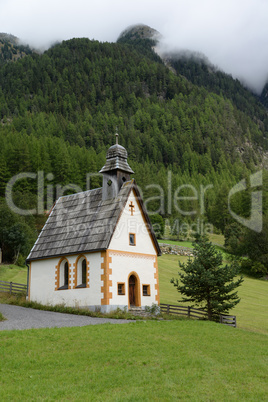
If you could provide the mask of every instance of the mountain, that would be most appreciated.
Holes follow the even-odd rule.
[[[32,53],[32,51],[28,45],[22,45],[17,37],[14,36],[9,34],[4,33],[0,33],[0,65],[6,63],[6,62],[15,61],[28,55]]]
[[[162,37],[160,33],[156,30],[146,25],[142,24],[138,24],[131,26],[126,29],[119,35],[118,42],[123,42],[131,40],[131,41],[136,40],[144,40],[148,39],[156,42],[154,43],[157,43],[161,38]]]
[[[7,182],[18,173],[29,172],[37,175],[35,180],[31,178],[20,180],[14,185],[13,192],[17,205],[34,209],[38,187],[37,178],[42,176],[44,184],[45,209],[50,209],[52,197],[57,198],[64,187],[67,192],[72,189],[85,190],[89,180],[92,187],[101,186],[101,178],[96,174],[104,164],[106,151],[115,141],[114,134],[118,126],[120,144],[126,148],[129,154],[129,163],[148,203],[147,208],[152,212],[158,211],[162,216],[192,223],[198,216],[223,231],[228,221],[224,212],[228,211],[228,189],[267,163],[267,111],[260,102],[235,79],[215,70],[203,60],[195,61],[188,57],[182,62],[182,58],[172,55],[167,59],[157,53],[158,33],[143,26],[131,28],[121,35],[117,43],[102,43],[84,38],[65,41],[52,47],[42,54],[33,52],[11,63],[6,61],[0,67],[0,196],[4,196]],[[168,208],[170,192],[168,178],[170,178],[173,192],[182,186],[182,194],[188,197],[180,208]],[[236,212],[248,214],[248,193],[236,200]],[[189,185],[197,191],[210,185],[214,191],[207,192],[202,205],[199,201],[200,197],[193,197]],[[159,197],[158,187],[164,198]],[[194,212],[185,215],[182,211]]]
[[[261,99],[261,101],[266,108],[268,108],[268,82],[263,89],[260,99]]]

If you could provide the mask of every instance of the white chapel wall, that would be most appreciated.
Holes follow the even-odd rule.
[[[155,255],[156,253],[155,249],[142,215],[142,212],[134,194],[134,191],[132,190],[129,196],[129,198],[122,213],[115,231],[109,246],[109,249],[114,250],[118,250],[146,254],[150,254]],[[136,236],[136,246],[129,245],[129,233],[134,233]],[[133,215],[131,215],[131,208],[128,206],[132,203],[134,207]]]
[[[151,238],[142,215],[142,211],[132,189],[120,218],[116,229],[109,246],[109,255],[112,260],[110,267],[112,270],[111,280],[112,278],[112,285],[109,290],[114,294],[110,303],[121,307],[128,306],[129,302],[128,285],[128,278],[130,273],[135,271],[140,281],[141,307],[150,306],[156,302],[156,298],[157,290],[156,291],[157,280],[155,277],[157,262],[157,254]],[[125,283],[125,295],[118,295],[118,283]],[[150,296],[143,296],[142,285],[150,285]],[[129,233],[135,234],[135,246],[129,244]],[[134,209],[132,215],[130,209]],[[135,206],[131,208],[130,205]]]
[[[71,282],[70,280],[71,289],[55,290],[56,267],[60,259],[61,258],[54,258],[31,262],[30,279],[30,300],[38,302],[43,304],[50,305],[62,304],[66,306],[80,307],[100,305],[103,295],[101,292],[102,283],[101,278],[102,271],[101,266],[103,259],[100,252],[94,253],[86,253],[84,255],[89,262],[89,288],[74,288],[74,281],[75,263],[78,255],[68,256],[66,258],[71,265]]]
[[[129,291],[128,282],[129,274],[133,272],[138,275],[140,281],[141,307],[150,306],[156,303],[156,296],[157,292],[156,288],[157,282],[155,275],[156,270],[155,266],[156,256],[137,254],[136,256],[120,252],[112,251],[108,253],[111,258],[110,268],[112,269],[112,286],[109,288],[113,295],[111,302],[111,304],[116,305],[121,308],[129,305]],[[125,283],[125,295],[118,295],[118,283]],[[142,285],[150,285],[150,296],[143,296]]]

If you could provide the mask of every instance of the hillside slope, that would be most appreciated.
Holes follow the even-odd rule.
[[[74,39],[57,44],[43,54],[32,53],[12,63],[5,63],[0,66],[0,196],[4,197],[6,184],[10,178],[21,172],[43,172],[46,197],[46,185],[56,186],[74,183],[83,191],[86,187],[86,174],[99,171],[103,165],[107,148],[114,143],[114,134],[117,126],[120,136],[120,142],[129,152],[129,162],[146,199],[158,195],[146,205],[153,212],[157,211],[164,217],[171,217],[193,222],[201,215],[222,230],[230,218],[226,219],[228,189],[263,165],[267,143],[266,110],[245,90],[241,91],[241,105],[214,83],[212,88],[193,82],[178,70],[176,75],[153,50],[151,37],[130,39],[125,37],[117,43],[102,43],[85,39]],[[213,185],[213,191],[205,193],[205,213],[198,200],[189,199],[184,201],[182,211],[197,211],[193,214],[182,214],[175,208],[167,210],[169,192],[167,172],[171,172],[172,191],[186,183],[199,190],[201,185]],[[32,205],[36,203],[37,181],[26,179],[15,186],[16,202],[20,205]],[[237,212],[249,216],[249,194],[239,199]],[[153,183],[160,185],[163,192],[163,206],[156,188],[149,186]],[[91,183],[92,187],[101,185],[101,177],[94,176]],[[229,77],[235,89],[238,84]],[[192,196],[186,188],[183,194]],[[52,197],[57,198],[56,189]]]
[[[18,38],[12,35],[3,33],[0,33],[0,65],[11,61],[16,61],[21,58],[25,57],[27,55],[32,53],[32,51],[28,45],[21,45]]]

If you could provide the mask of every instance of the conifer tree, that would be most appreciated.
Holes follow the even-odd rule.
[[[192,305],[204,308],[207,313],[209,320],[217,319],[219,314],[226,313],[237,304],[240,300],[237,294],[237,291],[233,292],[242,282],[243,278],[241,277],[234,281],[234,277],[238,274],[238,267],[235,263],[231,265],[222,265],[223,258],[221,252],[217,251],[214,245],[209,241],[207,236],[198,236],[194,245],[194,259],[189,258],[188,263],[179,263],[181,270],[178,274],[180,279],[171,278],[171,282],[181,294],[183,298],[179,301],[194,303]]]

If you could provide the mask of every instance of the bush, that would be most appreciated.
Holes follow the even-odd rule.
[[[267,270],[265,266],[260,262],[259,261],[255,261],[255,262],[250,259],[243,259],[241,263],[241,268],[242,272],[250,276],[256,277],[259,278],[266,274]]]
[[[24,257],[20,254],[17,260],[16,264],[21,267],[25,267],[26,263],[25,265],[25,257]]]

